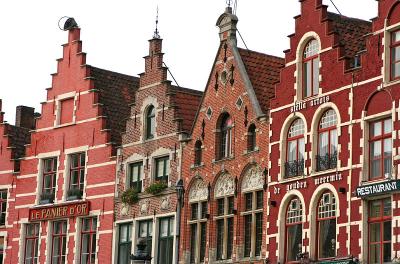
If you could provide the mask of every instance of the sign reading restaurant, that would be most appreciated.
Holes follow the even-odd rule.
[[[29,221],[35,221],[50,220],[62,218],[65,218],[81,216],[85,216],[89,214],[89,201],[85,202],[75,203],[53,206],[49,207],[31,208],[29,210]]]
[[[377,195],[394,192],[396,191],[400,191],[400,180],[391,180],[393,181],[389,181],[368,185],[360,186],[356,188],[356,196],[360,198],[364,198],[370,196]]]

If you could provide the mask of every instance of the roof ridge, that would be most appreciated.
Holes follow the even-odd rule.
[[[134,78],[139,79],[139,77],[127,74],[114,71],[106,69],[101,68],[94,66],[90,65],[86,65],[89,67],[93,69],[102,71],[111,73],[116,74],[121,76],[125,76],[129,78]]]
[[[261,52],[248,49],[240,48],[238,46],[238,50],[241,51],[245,51],[259,54],[265,56],[271,57],[284,60],[284,59],[285,58],[281,57],[274,55],[263,53]]]
[[[372,24],[372,22],[367,20],[361,19],[362,18],[351,17],[339,14],[333,12],[329,12],[328,10],[327,14],[328,12],[328,18],[330,14],[331,15],[332,15],[337,17],[346,19],[351,20],[356,20],[360,22],[364,22],[367,23]]]

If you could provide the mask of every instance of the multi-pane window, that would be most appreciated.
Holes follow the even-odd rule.
[[[374,180],[378,179],[387,178],[391,176],[392,170],[392,121],[389,117],[388,119],[381,120],[374,122],[370,124],[370,138],[369,142],[370,150],[370,164],[369,162],[370,170],[370,180]]]
[[[6,220],[7,202],[7,191],[5,188],[4,190],[0,190],[0,226],[6,225],[5,224]]]
[[[142,179],[143,181],[142,171],[143,163],[141,162],[135,162],[137,163],[132,163],[128,165],[129,172],[129,187],[137,191],[137,192],[141,192],[142,190]]]
[[[51,264],[64,264],[66,260],[66,252],[67,230],[67,222],[65,221],[56,221],[58,222],[53,222],[52,229],[52,243],[51,260]]]
[[[247,137],[247,150],[250,151],[254,151],[256,147],[256,126],[253,124],[252,123],[249,127]]]
[[[198,141],[196,141],[194,150],[195,158],[194,160],[194,164],[198,166],[201,165],[202,161],[202,143],[199,139]]]
[[[96,259],[96,255],[97,239],[96,241],[97,233],[97,218],[93,217],[91,218],[83,218],[82,220],[81,233],[81,240],[80,251],[81,257],[80,264],[95,264]]]
[[[206,247],[207,221],[208,221],[207,216],[207,201],[200,201],[202,202],[191,203],[191,216],[189,221],[190,229],[191,242],[190,247],[190,263],[197,264],[204,262],[205,256]]]
[[[392,247],[392,215],[391,198],[386,198],[386,199],[370,201],[369,204],[369,213],[368,217],[369,227],[369,259],[368,263],[372,264],[391,263]]]
[[[244,257],[255,257],[261,255],[262,239],[263,217],[263,190],[246,193],[244,194],[244,198],[245,202],[244,211],[242,214],[244,218]]]
[[[304,127],[304,122],[300,119],[296,119],[291,125],[288,132],[287,143],[287,154],[285,166],[285,176],[288,178],[301,175],[304,173],[304,156],[305,150]]]
[[[290,263],[298,261],[298,254],[302,252],[302,240],[303,218],[302,220],[303,215],[302,204],[298,198],[294,198],[289,202],[286,214],[286,227],[285,250],[286,262]]]
[[[337,129],[337,116],[334,110],[330,109],[331,110],[326,111],[320,120],[318,131],[318,154],[316,159],[317,163],[317,171],[322,171],[330,169],[333,169],[337,167],[337,146],[338,142]]]
[[[162,157],[158,158],[155,159],[155,167],[156,165],[155,174],[155,180],[163,182],[168,183],[169,169],[169,158],[167,155],[166,157]]]
[[[128,223],[126,224],[121,224],[119,225],[118,246],[118,264],[123,264],[130,263],[131,250],[132,244],[132,237],[131,239],[132,231],[132,223]]]
[[[158,260],[158,264],[172,264],[173,256],[173,250],[174,244],[173,246],[174,236],[174,220],[173,216],[168,218],[161,218],[159,224],[159,231]]]
[[[151,257],[152,253],[152,241],[153,233],[153,220],[147,220],[145,221],[140,221],[138,225],[139,225],[138,237],[144,239],[146,242],[146,250],[149,256],[150,255]]]
[[[334,195],[330,192],[324,192],[318,202],[317,215],[317,241],[318,259],[325,259],[332,258],[336,256],[336,236],[337,232],[336,227],[336,212],[337,208],[336,199]]]
[[[229,157],[232,155],[232,151],[233,137],[232,133],[233,129],[233,122],[231,118],[228,114],[225,114],[223,118],[222,119],[220,130],[220,157],[221,159]]]
[[[217,199],[217,215],[215,218],[216,222],[217,234],[217,253],[216,251],[217,256],[217,260],[231,259],[232,255],[233,247],[233,241],[234,219],[234,197],[232,196]]]
[[[39,229],[40,227],[38,223],[33,223],[35,224],[27,224],[25,227],[25,247],[24,260],[24,264],[37,264],[38,262],[38,255],[39,235]]]
[[[319,44],[317,40],[313,39],[313,40],[309,41],[304,50],[303,55],[303,93],[304,91],[303,97],[308,97],[313,96],[318,94],[319,90]]]
[[[146,117],[146,126],[145,124],[146,132],[146,139],[150,139],[154,138],[155,132],[155,124],[156,126],[155,119],[155,107],[152,105],[150,105],[147,110]]]
[[[4,245],[5,247],[4,243],[5,241],[4,237],[0,237],[0,264],[3,264],[4,252]]]
[[[51,158],[47,159],[43,159],[42,183],[42,187],[41,202],[45,202],[49,203],[53,202],[55,194],[56,186],[56,182],[57,162],[57,158]]]
[[[81,198],[82,193],[83,193],[85,177],[85,153],[81,152],[83,153],[79,153],[71,154],[69,158],[70,158],[69,184],[68,197]]]
[[[400,78],[400,30],[393,32],[391,35],[391,80],[395,80]]]

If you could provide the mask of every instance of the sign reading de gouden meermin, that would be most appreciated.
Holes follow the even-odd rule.
[[[82,203],[77,203],[61,205],[49,207],[33,208],[29,209],[29,221],[54,220],[54,219],[74,217],[81,216],[85,216],[89,214],[89,202],[80,202]]]

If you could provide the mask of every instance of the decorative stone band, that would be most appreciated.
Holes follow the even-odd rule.
[[[379,195],[380,195],[393,192],[400,191],[400,180],[393,180],[391,181],[387,181],[374,184],[366,185],[357,187],[356,190],[356,196],[360,198],[366,198],[370,196]]]

